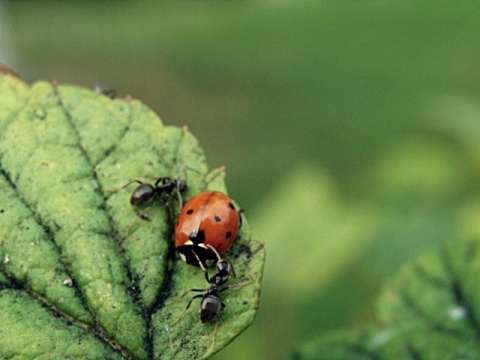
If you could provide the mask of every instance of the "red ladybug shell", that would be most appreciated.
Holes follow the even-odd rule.
[[[240,215],[230,198],[221,192],[210,191],[198,194],[187,202],[182,209],[179,215],[175,232],[175,245],[183,260],[190,264],[199,266],[198,261],[192,251],[193,250],[204,264],[209,266],[217,260],[217,256],[214,253],[207,245],[213,246],[220,255],[224,254],[231,246],[235,240],[240,226]]]

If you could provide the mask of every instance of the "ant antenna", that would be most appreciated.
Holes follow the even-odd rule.
[[[217,263],[217,269],[221,272],[220,266],[226,266],[224,265],[227,261],[228,263],[229,268],[227,271],[232,273],[235,278],[236,276],[234,269],[233,264],[227,255],[225,260],[219,255],[217,251],[212,245],[208,244],[207,243],[207,247],[211,250],[216,254],[218,260]],[[198,256],[194,255],[197,257],[198,260]]]

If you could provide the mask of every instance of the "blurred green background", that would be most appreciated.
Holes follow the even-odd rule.
[[[212,167],[227,165],[229,194],[243,207],[252,225],[254,238],[266,241],[267,255],[261,308],[254,324],[215,359],[271,359],[286,354],[300,344],[328,330],[373,321],[375,298],[382,286],[401,266],[428,248],[480,233],[480,3],[473,1],[258,1],[72,2],[0,2],[0,60],[30,82],[44,78],[93,88],[94,84],[117,89],[120,95],[131,94],[153,108],[167,124],[188,125],[202,144]]]

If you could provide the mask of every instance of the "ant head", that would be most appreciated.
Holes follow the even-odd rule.
[[[175,178],[176,186],[177,190],[180,192],[185,192],[187,189],[187,182],[186,180],[181,178],[177,178],[176,180]]]
[[[222,259],[221,261],[218,261],[216,266],[217,268],[218,273],[222,275],[229,275],[231,272],[230,264],[226,260]]]
[[[232,271],[228,262],[224,260],[221,260],[223,261],[217,263],[217,270],[218,272],[209,279],[209,281],[212,285],[213,286],[220,286],[225,284],[229,279],[232,272]]]
[[[218,253],[214,247],[209,244],[206,246],[216,254],[218,260],[216,265],[217,273],[208,281],[219,286],[225,284],[228,280],[231,274],[235,275],[234,269],[232,264],[228,261],[222,258]]]

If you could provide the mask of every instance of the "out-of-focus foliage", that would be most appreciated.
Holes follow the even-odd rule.
[[[309,342],[293,353],[289,358],[294,359],[324,359],[328,360],[363,359],[478,359],[480,355],[478,344],[480,299],[479,292],[479,249],[480,243],[478,237],[473,240],[456,242],[453,246],[448,246],[438,250],[429,252],[413,264],[405,267],[398,277],[387,287],[378,304],[380,322],[375,328],[371,326],[355,331],[331,333]]]
[[[268,256],[261,309],[253,326],[217,357],[230,359],[271,358],[288,352],[299,344],[329,329],[373,320],[373,300],[386,280],[407,262],[429,249],[479,232],[480,151],[477,133],[480,114],[480,46],[480,5],[472,1],[364,1],[360,2],[316,1],[240,1],[236,2],[92,3],[8,3],[6,10],[18,56],[17,71],[31,79],[51,77],[88,86],[95,83],[117,88],[121,94],[130,92],[154,107],[166,123],[188,124],[205,148],[212,166],[227,164],[229,193],[244,207],[252,224],[253,237],[267,241]]]

